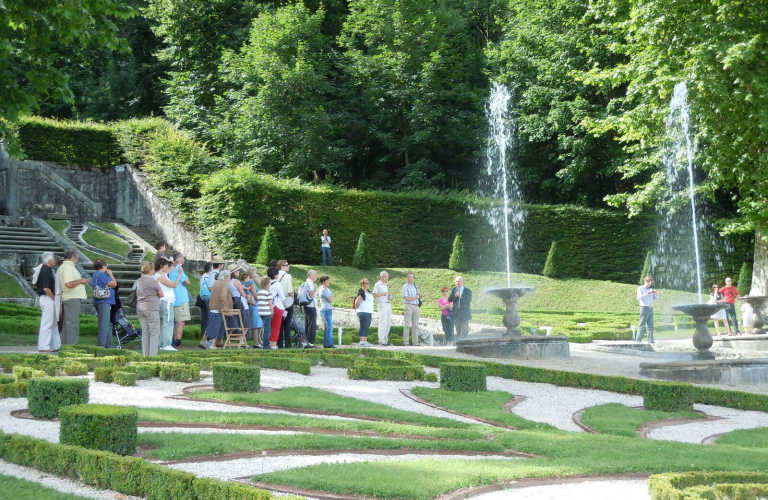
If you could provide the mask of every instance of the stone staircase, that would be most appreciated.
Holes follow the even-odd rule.
[[[76,223],[72,222],[65,233],[67,238],[76,243],[80,244],[79,234],[83,231],[83,223]]]
[[[0,250],[4,254],[37,254],[38,258],[42,252],[49,251],[53,252],[59,257],[63,257],[64,248],[47,234],[37,227],[20,227],[0,226]]]

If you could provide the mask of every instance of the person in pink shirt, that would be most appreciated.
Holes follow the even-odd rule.
[[[441,312],[441,320],[442,326],[445,336],[447,346],[454,346],[454,323],[451,315],[453,304],[449,299],[449,288],[444,287],[441,289],[442,297],[438,301],[439,308]]]

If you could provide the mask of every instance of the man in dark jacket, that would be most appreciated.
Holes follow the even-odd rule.
[[[472,291],[464,286],[463,277],[457,276],[455,280],[456,285],[452,290],[448,300],[453,303],[452,315],[455,325],[457,339],[465,338],[468,334],[468,326],[471,319],[471,307]]]

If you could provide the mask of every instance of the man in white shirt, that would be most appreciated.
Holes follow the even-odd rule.
[[[317,301],[315,296],[318,289],[316,282],[318,276],[316,270],[308,270],[308,277],[305,283],[309,300],[309,304],[304,306],[305,320],[305,331],[309,348],[315,347],[315,343],[317,328]],[[298,300],[302,300],[301,293]]]
[[[659,299],[658,292],[652,288],[653,279],[650,275],[644,277],[644,284],[638,287],[636,295],[640,305],[640,316],[639,325],[635,339],[638,342],[642,342],[644,334],[644,328],[648,333],[648,343],[654,343],[653,330],[654,313],[653,312],[653,301]]]
[[[324,228],[321,238],[322,265],[324,266],[328,265],[332,267],[333,263],[330,250],[331,238],[328,234],[328,230]]]
[[[276,264],[279,271],[277,281],[281,286],[285,297],[284,302],[286,314],[283,319],[280,335],[278,339],[278,347],[291,349],[291,325],[294,309],[294,301],[295,295],[292,283],[292,277],[289,273],[290,266],[287,260],[281,260]]]
[[[391,317],[392,313],[391,306],[391,295],[389,292],[387,283],[390,275],[385,271],[381,271],[380,275],[380,279],[374,286],[372,295],[377,300],[378,314],[378,334],[379,344],[385,347],[391,345],[388,340],[391,324]]]

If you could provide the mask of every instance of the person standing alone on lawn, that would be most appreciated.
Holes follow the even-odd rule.
[[[723,302],[729,305],[726,311],[727,317],[729,315],[734,326],[735,333],[728,335],[740,335],[739,326],[736,315],[735,302],[735,298],[739,296],[737,288],[732,285],[732,279],[729,277],[725,279],[725,286],[719,290],[723,297]]]
[[[328,230],[324,228],[321,238],[322,265],[324,266],[328,265],[332,267],[333,265],[330,246],[331,242],[331,238],[328,234]]]
[[[659,299],[658,292],[652,288],[653,280],[651,276],[645,276],[644,280],[644,284],[638,287],[636,295],[640,305],[640,316],[638,330],[635,339],[636,342],[642,342],[644,334],[644,329],[648,334],[648,343],[654,343],[653,328],[654,317],[653,306],[653,301]]]

